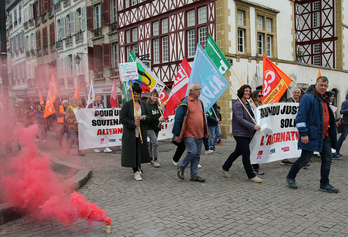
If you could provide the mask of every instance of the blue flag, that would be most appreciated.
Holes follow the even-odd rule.
[[[197,48],[190,76],[189,85],[193,82],[197,82],[202,88],[201,93],[199,98],[204,104],[204,108],[207,112],[222,95],[227,88],[228,88],[229,84],[211,59],[200,45],[201,44],[197,44]]]

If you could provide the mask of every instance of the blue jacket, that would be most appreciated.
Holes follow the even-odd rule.
[[[337,139],[336,124],[335,117],[333,112],[329,105],[329,99],[331,96],[331,92],[326,99],[321,96],[315,91],[315,87],[311,87],[307,92],[301,99],[299,105],[298,112],[295,120],[297,128],[299,132],[299,136],[298,145],[300,149],[311,151],[317,151],[321,152],[323,145],[323,132],[324,128],[322,99],[326,102],[329,110],[330,118],[329,124],[330,124],[329,130],[329,134],[331,141],[332,148],[336,148]],[[301,136],[309,136],[309,141],[306,145],[301,142]]]
[[[217,119],[216,116],[220,117],[219,116],[219,112],[217,108],[218,107],[215,103],[211,108],[211,112],[212,114],[210,115],[209,116],[207,112],[207,119],[208,127],[213,126],[213,127],[218,125],[218,123],[216,119]]]
[[[340,114],[343,114],[342,121],[344,124],[348,124],[348,100],[347,100],[343,102],[341,106]]]
[[[180,139],[183,139],[184,134],[186,127],[186,122],[188,107],[188,102],[187,97],[186,97],[182,99],[180,104],[177,109],[175,115],[174,125],[172,131],[172,132],[175,136],[179,136]],[[205,113],[203,103],[201,100],[202,109],[203,113],[202,115],[204,118],[204,134],[208,134],[209,132],[208,133],[207,123],[205,117]]]

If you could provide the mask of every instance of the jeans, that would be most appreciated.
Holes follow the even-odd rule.
[[[328,184],[329,184],[329,176],[331,165],[332,160],[331,143],[331,139],[330,137],[326,137],[323,141],[323,147],[321,153],[320,151],[322,165],[321,163],[321,172],[320,186],[324,186]],[[310,160],[312,156],[313,152],[313,151],[302,150],[301,156],[300,156],[292,166],[288,174],[288,178],[295,179],[297,174],[302,167],[306,165]]]
[[[158,156],[158,146],[159,144],[157,139],[158,133],[158,131],[150,130],[149,131],[148,129],[147,134],[150,140],[149,147],[149,153],[151,158],[157,158]]]
[[[72,147],[72,145],[76,142],[77,142],[77,146],[79,150],[78,134],[78,131],[74,131],[68,130],[69,138],[70,136],[69,146]]]
[[[348,134],[348,125],[344,125],[342,133],[338,140],[336,147],[336,152],[339,153],[340,151],[340,149],[342,145]]]
[[[216,134],[217,126],[208,126],[209,134],[209,149],[212,150],[214,149],[214,144],[215,146],[214,140],[215,142]]]
[[[190,168],[191,170],[190,177],[193,178],[197,176],[197,168],[200,160],[200,156],[202,145],[202,138],[189,137],[185,137],[184,140],[185,145],[187,149],[187,153],[180,165],[180,169],[184,170],[187,166],[190,162],[191,163]]]
[[[209,146],[209,138],[207,138],[203,137],[203,141],[204,147],[206,151],[210,149]]]
[[[181,141],[177,147],[177,148],[173,157],[173,160],[176,162],[178,162],[180,159],[183,153],[185,152],[186,148],[184,141]]]
[[[218,139],[220,138],[221,134],[221,129],[219,124],[217,124],[215,132],[214,144],[216,144]]]
[[[223,165],[222,167],[224,171],[229,171],[234,161],[241,155],[242,155],[242,160],[244,168],[249,179],[253,178],[256,176],[254,172],[253,171],[250,161],[250,150],[249,148],[250,138],[244,137],[236,137],[238,136],[234,137],[237,143],[234,152],[230,154],[230,155]]]
[[[70,136],[70,135],[67,129],[66,124],[60,123],[58,123],[58,129],[57,127],[58,133],[58,134],[57,138],[59,142],[62,142],[63,141],[63,137],[65,133],[67,134],[66,137],[67,135],[66,139],[69,140]]]
[[[39,129],[40,135],[42,140],[46,140],[46,139],[45,124],[39,124]]]

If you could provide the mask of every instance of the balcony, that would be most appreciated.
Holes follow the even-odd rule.
[[[50,52],[52,52],[56,51],[56,44],[54,42],[50,44]]]
[[[29,19],[28,23],[29,21],[29,26],[34,26],[34,20],[33,19]]]
[[[37,49],[36,52],[37,57],[41,57],[42,56],[42,52],[41,48],[39,49]]]
[[[48,14],[49,18],[50,18],[54,16],[54,13],[53,8],[50,8],[48,12]]]
[[[119,75],[119,69],[116,67],[112,67],[114,68],[110,68],[110,77],[118,77]]]
[[[110,33],[116,31],[117,29],[117,22],[115,22],[110,24],[109,25],[109,31]]]
[[[94,34],[94,37],[98,37],[102,36],[102,28],[97,28],[99,29],[94,29],[92,30]]]
[[[28,21],[27,21],[23,23],[24,27],[24,29],[28,29]]]
[[[61,10],[61,5],[59,0],[54,6],[54,11],[56,12]]]
[[[103,69],[95,69],[94,72],[94,79],[99,80],[103,80],[104,79],[103,74]]]
[[[30,51],[31,56],[34,57],[36,54],[35,48],[34,50],[33,47]]]
[[[84,32],[80,31],[75,35],[75,44],[80,43],[78,42],[83,42],[83,33]]]
[[[26,52],[26,58],[30,58],[31,54],[30,56],[30,51],[28,49]]]
[[[21,48],[20,51],[21,54],[25,53],[24,52],[24,48]]]
[[[60,40],[56,42],[56,49],[62,49],[63,47],[63,42],[64,41]]]
[[[71,4],[71,0],[63,0],[63,6],[66,7],[70,6]]]
[[[41,15],[41,21],[44,22],[47,20],[47,13],[43,13],[45,14]]]
[[[71,35],[67,37],[66,40],[66,47],[73,45],[72,44],[72,36]]]
[[[40,19],[42,18],[38,17],[35,19],[35,25],[37,26],[41,23]]]
[[[48,46],[43,46],[43,47],[42,51],[43,55],[47,55],[48,53]]]

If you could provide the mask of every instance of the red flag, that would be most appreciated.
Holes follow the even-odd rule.
[[[115,79],[114,80],[111,93],[110,99],[110,103],[112,107],[113,108],[117,107],[118,103],[117,102],[117,90],[116,86]]]
[[[52,75],[52,76],[50,84],[48,91],[46,102],[46,104],[44,114],[44,118],[45,118],[50,115],[56,112],[54,107],[53,104],[55,101],[58,95],[58,91],[53,74]]]
[[[292,80],[291,78],[290,78],[274,64],[264,55],[263,56],[263,95],[262,100],[264,104],[273,103],[277,103],[287,89],[287,87],[291,84]]]
[[[165,92],[167,91],[163,90],[162,91],[159,95],[159,101],[160,107],[163,107],[165,105],[169,98],[169,95]]]
[[[321,73],[320,68],[318,74],[317,78],[321,77]]]
[[[40,90],[38,87],[39,96],[40,102],[41,105],[43,102],[43,101]]]
[[[78,99],[79,99],[79,83],[77,82],[75,93],[74,97]]]
[[[174,115],[176,107],[180,104],[180,102],[185,96],[189,80],[189,77],[191,72],[191,68],[187,61],[185,57],[184,57],[182,61],[172,88],[170,96],[166,105],[165,110],[163,115],[166,121],[169,115]]]

